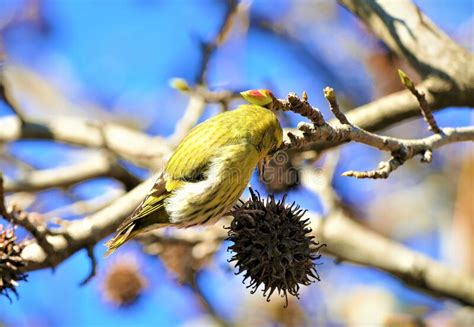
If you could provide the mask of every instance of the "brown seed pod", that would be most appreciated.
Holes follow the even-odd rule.
[[[300,172],[294,165],[292,159],[287,151],[282,150],[277,152],[265,165],[262,170],[260,178],[261,181],[269,192],[285,192],[299,185],[300,183]]]
[[[110,302],[118,306],[128,306],[135,303],[147,285],[147,281],[141,273],[137,260],[133,257],[126,257],[122,256],[121,258],[109,266],[103,281],[102,288],[104,293],[104,297]]]
[[[229,228],[228,239],[234,243],[228,249],[234,253],[229,262],[234,262],[238,270],[236,274],[244,273],[244,282],[249,279],[250,283],[247,287],[252,288],[251,293],[255,293],[259,286],[263,284],[263,295],[269,300],[275,290],[288,301],[287,294],[298,297],[300,285],[308,285],[315,281],[320,280],[314,261],[320,258],[319,249],[323,246],[313,241],[314,237],[310,235],[311,229],[307,227],[310,219],[302,219],[306,211],[301,209],[294,203],[290,205],[285,204],[286,194],[281,201],[276,202],[274,196],[270,196],[265,200],[250,188],[251,198],[240,206],[234,207],[232,214],[234,218]]]
[[[16,241],[17,239],[14,233],[14,229],[6,229],[0,224],[0,295],[4,295],[11,301],[9,292],[13,292],[18,298],[18,294],[16,288],[18,284],[18,281],[26,281],[27,275],[20,270],[26,265],[25,261],[21,258],[21,252],[24,246],[22,243],[18,244]]]

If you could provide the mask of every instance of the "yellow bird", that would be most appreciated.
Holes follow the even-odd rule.
[[[157,228],[173,225],[179,227],[187,227],[214,222],[230,210],[245,189],[257,164],[280,147],[283,137],[282,129],[275,114],[267,108],[271,106],[273,96],[269,90],[251,90],[240,93],[250,104],[241,105],[237,109],[219,114],[194,127],[177,147],[150,192],[132,214],[122,222],[113,238],[106,244],[108,248],[106,255],[110,254],[123,244],[141,233]]]

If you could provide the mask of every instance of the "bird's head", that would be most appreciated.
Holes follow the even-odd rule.
[[[261,89],[257,90],[256,89],[254,90],[248,90],[240,93],[244,99],[248,102],[252,104],[261,106],[265,106],[273,102],[273,95],[269,90],[265,89]]]

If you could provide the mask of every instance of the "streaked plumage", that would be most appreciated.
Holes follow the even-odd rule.
[[[282,130],[277,118],[270,110],[262,106],[271,102],[271,94],[265,90],[255,90],[242,93],[249,102],[261,104],[242,105],[237,109],[219,114],[194,127],[178,146],[168,162],[164,170],[145,199],[129,217],[120,225],[114,238],[107,243],[108,249],[107,254],[111,253],[121,245],[138,234],[152,229],[170,225],[185,227],[214,222],[230,209],[244,191],[257,164],[272,151],[278,149],[282,142]]]

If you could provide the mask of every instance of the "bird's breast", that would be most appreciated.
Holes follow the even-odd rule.
[[[182,183],[180,187],[174,191],[168,199],[165,207],[170,217],[170,221],[182,227],[199,224],[203,224],[220,216],[230,209],[240,196],[245,189],[250,179],[252,173],[259,159],[259,154],[251,144],[240,144],[236,145],[230,145],[221,149],[221,152],[215,156],[206,172],[204,180],[197,182],[188,182]]]

